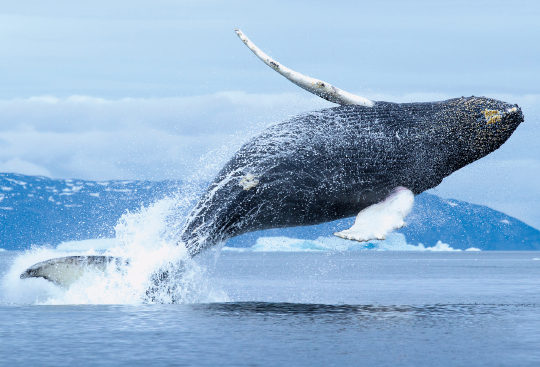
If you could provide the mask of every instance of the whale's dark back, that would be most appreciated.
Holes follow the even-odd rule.
[[[223,168],[193,210],[182,233],[182,240],[192,255],[222,240],[248,232],[271,228],[311,225],[353,216],[366,207],[381,201],[397,186],[404,186],[417,194],[436,186],[447,176],[456,170],[490,153],[504,143],[523,119],[521,112],[517,106],[491,99],[473,97],[430,103],[399,103],[377,102],[374,107],[343,106],[306,114],[268,128],[245,144]]]

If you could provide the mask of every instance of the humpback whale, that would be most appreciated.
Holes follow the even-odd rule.
[[[525,119],[518,105],[484,97],[461,97],[439,102],[401,103],[374,101],[349,93],[320,80],[297,73],[269,57],[237,29],[236,33],[248,48],[271,68],[304,89],[339,105],[335,107],[303,114],[269,127],[245,143],[221,170],[189,214],[178,236],[178,245],[185,246],[192,257],[206,249],[233,237],[249,232],[273,228],[313,225],[356,215],[355,225],[334,234],[342,238],[359,241],[382,239],[393,230],[401,227],[414,202],[414,196],[439,185],[446,176],[498,149]],[[20,278],[42,277],[61,284],[46,268],[60,262],[65,266],[91,262],[110,263],[112,259],[95,256],[84,261],[51,260],[32,266]],[[160,275],[154,278],[159,280],[167,277]]]

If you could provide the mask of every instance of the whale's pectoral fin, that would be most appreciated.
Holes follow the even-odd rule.
[[[411,212],[414,202],[414,195],[411,191],[404,187],[398,187],[383,201],[363,209],[356,217],[354,225],[350,228],[346,230],[334,233],[334,235],[346,239],[359,241],[380,240],[384,240],[387,234],[405,225],[404,218]]]
[[[302,88],[331,102],[343,105],[362,105],[368,107],[373,107],[375,103],[363,97],[357,96],[340,89],[320,80],[312,78],[294,71],[286,67],[282,64],[272,59],[262,51],[245,36],[239,29],[235,29],[236,34],[253,53],[267,65],[292,82]]]
[[[35,264],[23,272],[20,276],[20,279],[36,277],[40,277],[48,280],[62,287],[67,288],[81,278],[87,272],[98,272],[105,273],[111,264],[117,269],[129,263],[128,260],[109,256],[70,256],[68,257],[58,258],[52,259]]]

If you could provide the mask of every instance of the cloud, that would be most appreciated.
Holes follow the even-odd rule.
[[[7,173],[18,173],[26,175],[43,176],[50,176],[50,172],[45,168],[36,164],[22,160],[16,157],[4,162],[0,162],[0,172]]]
[[[127,98],[114,100],[85,96],[73,96],[61,99],[51,96],[36,97],[0,101],[0,109],[3,117],[0,121],[0,131],[26,130],[31,129],[44,132],[60,132],[117,131],[139,129],[155,129],[188,136],[221,133],[228,133],[271,121],[280,121],[289,116],[303,111],[335,105],[308,95],[303,97],[292,94],[247,94],[243,92],[222,92],[209,95],[171,98]]]
[[[301,96],[289,94],[247,94],[243,92],[224,92],[210,95],[187,97],[142,99],[128,98],[112,100],[87,96],[72,96],[65,98],[45,96],[0,101],[0,162],[10,162],[10,166],[2,165],[9,171],[34,172],[58,178],[111,179],[177,179],[203,172],[203,179],[210,179],[215,172],[206,168],[225,161],[244,140],[264,127],[305,111],[326,107],[334,105],[310,95]],[[201,167],[200,157],[210,154],[212,163],[207,162]],[[29,163],[42,169],[30,170]]]

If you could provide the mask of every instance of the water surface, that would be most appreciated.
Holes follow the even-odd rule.
[[[339,253],[222,253],[215,269],[207,275],[214,286],[227,294],[231,302],[165,305],[147,304],[112,305],[63,305],[13,304],[4,297],[0,306],[0,357],[5,365],[34,365],[53,366],[76,365],[247,365],[364,365],[531,366],[540,365],[540,267],[539,254],[534,252],[408,253],[363,251]],[[0,272],[5,272],[17,253],[1,252],[0,257]]]

